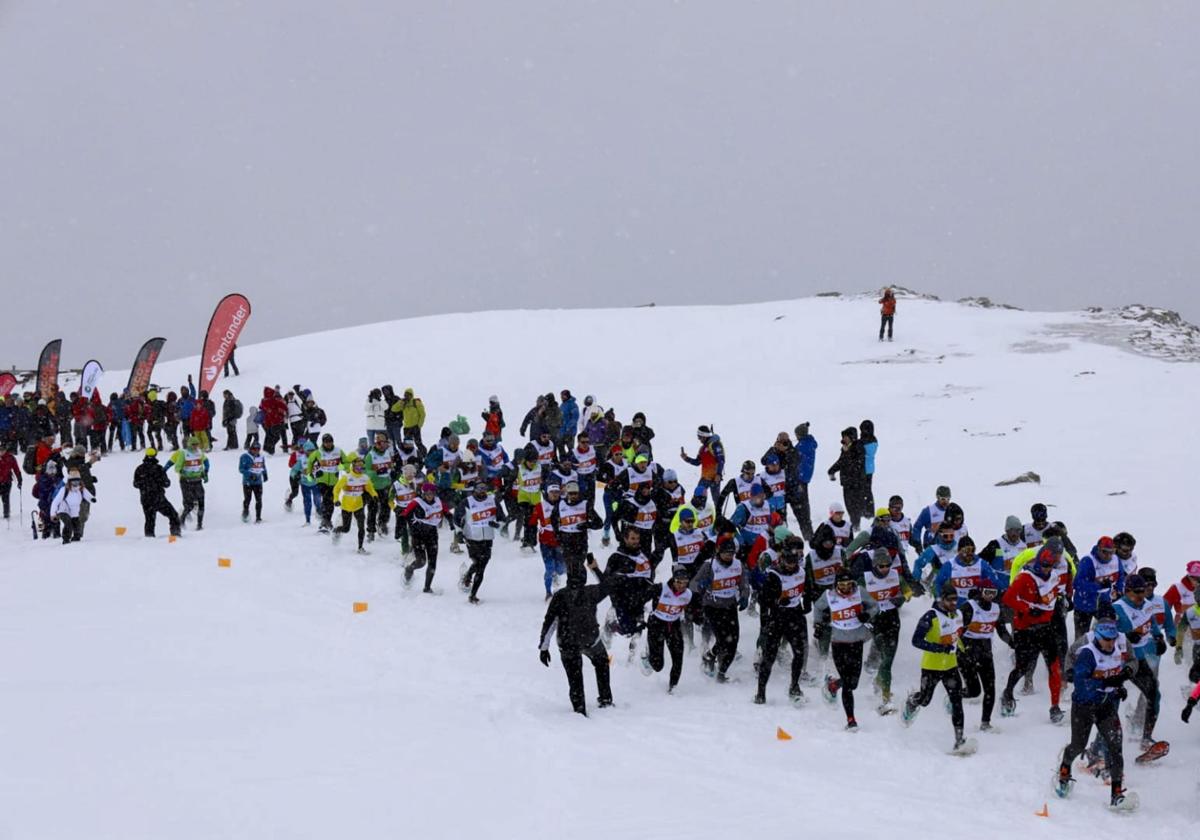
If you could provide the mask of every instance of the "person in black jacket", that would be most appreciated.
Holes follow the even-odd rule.
[[[541,630],[539,646],[539,660],[548,668],[551,662],[549,647],[552,637],[557,633],[560,658],[567,676],[571,704],[576,713],[587,716],[582,668],[582,659],[586,655],[595,668],[598,693],[598,703],[601,708],[613,705],[610,682],[608,653],[601,639],[596,615],[597,607],[609,594],[608,586],[602,576],[598,584],[586,585],[574,580],[554,594],[549,602]],[[595,560],[589,556],[587,567],[600,574]]]
[[[237,421],[242,417],[244,409],[242,403],[236,399],[230,390],[226,389],[223,393],[223,399],[221,416],[224,429],[227,436],[227,443],[225,451],[239,449],[237,427]]]
[[[848,518],[854,531],[858,530],[861,519],[871,517],[874,513],[863,510],[863,505],[866,494],[865,453],[856,428],[847,426],[841,433],[841,452],[837,461],[829,468],[828,473],[831,481],[839,476]]]
[[[806,577],[803,559],[804,543],[801,537],[790,534],[783,539],[778,560],[767,572],[759,596],[759,606],[761,617],[761,657],[758,667],[758,689],[753,701],[758,705],[766,702],[766,687],[781,644],[786,641],[792,648],[791,672],[788,697],[796,704],[803,702],[804,696],[799,684],[801,677],[805,670],[808,639],[807,614],[811,609],[811,603],[805,599]]]
[[[146,452],[143,462],[136,468],[133,479],[133,486],[139,490],[141,503],[145,517],[145,536],[153,538],[155,534],[156,513],[167,517],[171,535],[178,537],[180,533],[180,521],[177,512],[166,498],[165,491],[170,485],[170,480],[162,466],[157,461],[157,451],[150,447]]]
[[[651,442],[655,436],[654,430],[646,424],[646,418],[644,413],[639,411],[633,415],[631,426],[633,438],[637,443],[639,452],[644,451],[652,461],[653,459],[653,451]]]

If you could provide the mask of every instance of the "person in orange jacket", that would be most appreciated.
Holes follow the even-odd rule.
[[[891,341],[893,337],[893,325],[896,306],[896,300],[893,291],[890,287],[884,289],[881,297],[878,301],[881,307],[881,321],[879,333],[879,342],[884,340],[885,327],[887,334],[887,340]]]

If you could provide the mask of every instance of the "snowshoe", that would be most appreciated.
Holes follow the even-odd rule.
[[[800,684],[811,686],[817,684],[817,679],[813,675],[806,671],[802,671],[799,677]]]
[[[261,524],[263,523],[263,519],[261,517],[257,517],[255,520],[255,524]]]
[[[905,727],[909,727],[918,715],[921,707],[914,702],[914,695],[910,694],[905,700],[904,707],[901,713],[901,722]]]
[[[358,547],[355,552],[360,555],[367,555],[370,553],[363,547]]]
[[[729,677],[727,673],[723,671],[718,671],[715,678],[718,683],[724,684],[737,681]]]
[[[999,731],[990,721],[982,721],[979,728],[979,732],[991,733],[995,733]]]
[[[411,587],[414,573],[412,569],[405,567],[403,575],[403,584],[406,589]]]
[[[477,605],[481,603],[480,599],[476,596],[472,595],[468,597],[468,603],[473,605]]]
[[[978,748],[978,742],[973,738],[958,738],[950,752],[951,755],[962,757],[966,757],[975,754]]]
[[[366,536],[366,541],[369,543],[373,543],[375,540],[375,533],[368,533]]]
[[[609,534],[605,533],[602,537],[601,544],[602,542],[602,546],[607,547],[611,545],[611,539]]]
[[[799,708],[807,704],[807,697],[798,686],[789,689],[789,700],[794,708]]]
[[[1017,704],[1015,698],[1002,695],[1001,700],[1001,713],[1002,717],[1015,717]]]
[[[822,685],[821,690],[822,696],[825,701],[830,704],[835,702],[840,685],[839,681],[831,675],[827,675]]]
[[[450,549],[451,553],[458,554],[463,554],[463,549],[457,537],[457,535],[452,541],[450,545]]]
[[[458,581],[459,590],[464,594],[469,592],[470,590],[471,583],[467,575],[469,568],[468,564],[464,563],[460,565]]]
[[[1109,809],[1116,812],[1122,812],[1126,813],[1136,811],[1141,801],[1135,791],[1121,790],[1112,794],[1110,798]]]
[[[704,674],[710,678],[715,676],[715,657],[710,654],[707,654],[701,657],[701,667]]]
[[[317,533],[322,535],[326,535],[330,533],[330,527],[323,524],[318,527]]]
[[[335,545],[339,543],[343,533],[340,529],[334,529],[332,532],[332,541]]]
[[[1143,752],[1135,758],[1135,763],[1142,765],[1148,764],[1158,760],[1168,755],[1170,747],[1168,742],[1162,741],[1154,741],[1147,746],[1143,741]]]
[[[285,511],[290,512],[293,507],[293,501],[290,499],[285,499],[284,503],[284,507]]]
[[[650,663],[649,657],[647,652],[643,652],[640,658],[640,669],[644,675],[649,676],[653,673],[653,669]]]
[[[614,701],[611,699],[602,699],[598,701],[598,708],[609,708],[614,706]]]
[[[1069,768],[1060,768],[1054,779],[1054,791],[1057,796],[1062,799],[1069,798],[1074,788],[1075,780],[1070,774]]]
[[[1051,723],[1055,725],[1061,725],[1065,718],[1065,712],[1057,705],[1051,707],[1049,711],[1049,718]]]
[[[887,716],[894,713],[898,710],[890,697],[877,704],[876,711],[881,716]]]

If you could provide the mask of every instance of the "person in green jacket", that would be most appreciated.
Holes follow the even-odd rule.
[[[421,437],[421,430],[426,418],[425,408],[422,401],[414,396],[413,388],[407,388],[401,400],[394,404],[390,410],[402,416],[404,436],[412,439],[418,448],[419,456],[423,461],[426,455],[427,451]]]
[[[366,517],[367,541],[374,542],[376,532],[387,536],[390,510],[388,502],[388,495],[397,461],[395,449],[385,432],[377,432],[374,436],[374,444],[364,457],[365,471],[377,495],[369,495],[366,500],[367,506]]]
[[[179,476],[183,505],[180,521],[184,525],[193,509],[197,511],[196,530],[202,530],[205,507],[205,495],[203,484],[208,482],[209,461],[204,451],[200,437],[194,434],[189,436],[185,442],[185,447],[174,452],[169,461]]]
[[[313,478],[316,482],[321,498],[321,516],[320,533],[329,533],[332,527],[332,516],[334,504],[334,490],[341,471],[346,468],[354,453],[347,454],[334,445],[334,438],[329,432],[322,435],[320,445],[308,455],[305,470],[305,474]]]

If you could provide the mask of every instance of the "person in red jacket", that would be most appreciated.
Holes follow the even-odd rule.
[[[95,390],[85,410],[84,421],[89,427],[89,441],[91,449],[107,453],[108,447],[106,440],[106,433],[109,422],[109,413],[100,396],[99,391]]]
[[[201,450],[211,451],[211,443],[208,433],[212,420],[210,412],[204,399],[196,399],[193,408],[188,420],[188,430],[199,439]]]
[[[286,451],[287,443],[286,437],[287,427],[286,423],[288,412],[287,405],[277,390],[270,387],[263,387],[263,399],[259,406],[263,413],[263,417],[261,425],[266,431],[266,435],[263,448],[267,453],[273,455],[277,444],[282,446]]]
[[[1055,573],[1055,567],[1063,555],[1064,547],[1061,538],[1051,537],[1034,558],[1023,568],[1003,595],[1002,604],[1012,610],[1013,645],[1015,650],[1015,665],[1009,675],[1001,700],[1002,716],[1011,716],[1015,713],[1016,703],[1013,693],[1016,684],[1035,667],[1039,654],[1043,657],[1048,668],[1051,705],[1050,715],[1052,722],[1059,723],[1064,715],[1059,705],[1061,686],[1061,667],[1052,623],[1057,602],[1064,589],[1062,577]]]
[[[3,516],[6,520],[10,518],[10,496],[12,485],[15,479],[19,491],[23,485],[23,481],[20,469],[13,452],[16,444],[11,444],[0,453],[0,502],[2,502]]]
[[[145,432],[145,424],[149,417],[146,402],[142,396],[132,397],[126,404],[125,411],[125,419],[129,422],[131,446],[134,450],[141,450],[146,447]]]
[[[71,414],[74,426],[74,442],[86,445],[88,444],[90,428],[84,424],[88,405],[88,400],[79,394],[76,394],[71,404]]]

